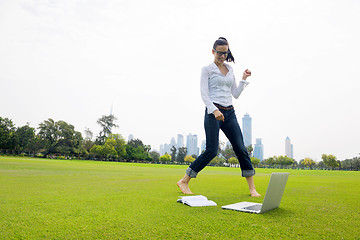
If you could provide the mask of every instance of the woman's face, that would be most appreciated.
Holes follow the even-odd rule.
[[[218,64],[223,64],[225,61],[227,57],[228,47],[228,45],[218,45],[215,50],[213,48],[212,52],[214,55],[214,62]],[[224,54],[225,53],[227,54]]]

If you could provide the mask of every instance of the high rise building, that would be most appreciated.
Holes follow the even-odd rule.
[[[161,156],[165,154],[164,145],[160,145],[160,154],[159,152],[160,156]]]
[[[286,156],[293,159],[293,145],[292,145],[289,137],[287,136],[286,140],[285,141],[285,156]]]
[[[262,139],[258,138],[257,137],[256,142],[254,147],[254,151],[253,153],[254,157],[260,159],[262,162],[263,158],[263,148]]]
[[[183,135],[179,134],[178,134],[177,138],[177,142],[176,142],[174,137],[171,138],[170,144],[168,144],[160,145],[160,154],[161,156],[165,154],[166,153],[171,153],[171,149],[174,145],[176,148],[176,149],[180,149],[179,148],[184,146],[183,139],[184,138]]]
[[[252,145],[252,120],[249,114],[246,113],[242,119],[242,130],[244,142],[245,147]]]
[[[177,147],[176,145],[177,149],[178,149],[182,147],[184,147],[184,139],[183,135],[179,134],[177,136]]]
[[[227,141],[224,147],[225,150],[228,146],[232,146],[231,145],[230,141]]]
[[[168,144],[164,144],[164,154],[167,153],[171,154],[170,153],[170,145]]]
[[[204,150],[205,152],[206,146],[206,142],[207,141],[203,140],[201,146],[200,155]]]
[[[170,151],[174,145],[176,149],[176,142],[174,137],[173,136],[170,142],[170,147],[169,145]]]
[[[128,137],[128,142],[129,142],[134,139],[134,137],[131,133]]]
[[[199,154],[199,150],[197,142],[197,135],[194,135],[190,134],[188,135],[187,136],[187,141],[186,145],[187,149],[187,155],[194,155],[198,156]]]

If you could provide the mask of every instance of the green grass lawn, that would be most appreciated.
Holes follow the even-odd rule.
[[[305,170],[287,170],[290,174],[280,208],[261,214],[252,214],[220,209],[222,205],[243,201],[262,202],[263,198],[250,198],[246,181],[241,176],[240,169],[213,167],[207,167],[190,183],[191,190],[196,194],[201,194],[216,202],[219,206],[194,208],[175,202],[182,194],[175,184],[184,174],[186,166],[139,164],[108,162],[58,160],[5,157],[0,157],[0,239],[7,239],[280,239],[359,239],[360,227],[360,172]],[[272,172],[286,170],[274,169],[256,169],[255,183],[258,191],[264,196]]]

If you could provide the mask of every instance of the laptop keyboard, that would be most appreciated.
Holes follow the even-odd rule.
[[[262,207],[262,205],[261,204],[256,204],[258,205],[247,206],[249,207],[245,207],[243,208],[249,210],[260,211]]]

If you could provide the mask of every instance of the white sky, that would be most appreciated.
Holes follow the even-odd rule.
[[[238,99],[233,101],[239,122],[245,113],[249,113],[252,118],[253,143],[256,138],[262,138],[265,157],[285,155],[285,138],[289,136],[294,147],[294,156],[297,161],[308,156],[319,162],[322,154],[333,154],[341,160],[358,156],[360,152],[360,100],[358,95],[360,88],[359,58],[360,54],[360,0],[283,0],[237,1],[192,0],[174,1],[170,0],[86,1],[73,0],[61,1],[0,0],[0,116],[12,119],[16,126],[24,126],[28,121],[33,128],[48,118],[67,121],[83,134],[87,126],[97,135],[100,129],[96,122],[102,115],[108,115],[113,103],[113,113],[118,119],[119,128],[114,131],[127,138],[130,133],[158,151],[160,144],[168,143],[178,134],[198,134],[200,144],[205,138],[203,126],[204,105],[199,94],[200,68],[213,62],[212,43],[220,36],[227,38],[236,61],[233,69],[239,80],[244,69],[249,68],[253,73],[249,85]],[[223,134],[221,140],[226,141]]]

